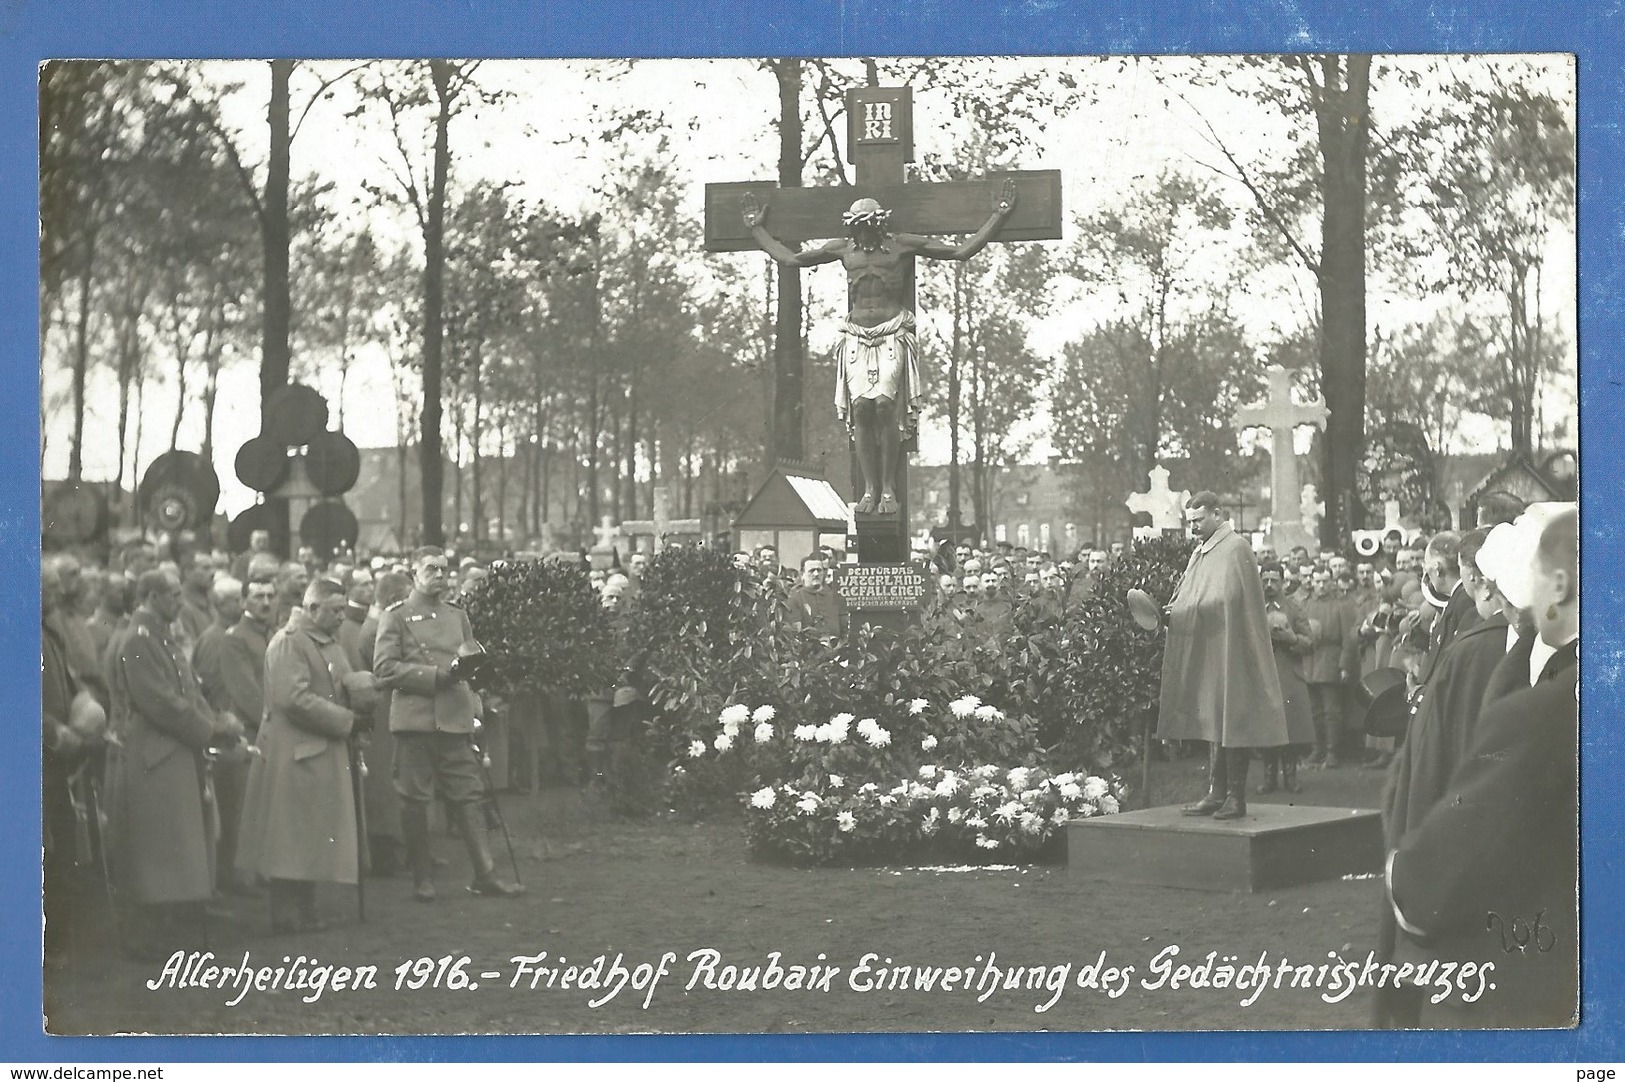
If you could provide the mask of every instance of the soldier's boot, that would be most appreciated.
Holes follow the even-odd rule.
[[[403,800],[401,806],[402,832],[407,861],[414,883],[413,897],[415,901],[427,903],[436,900],[436,891],[433,876],[433,864],[429,848],[428,803],[421,801]]]
[[[1276,791],[1279,787],[1278,775],[1280,767],[1285,758],[1285,754],[1277,750],[1266,750],[1262,752],[1264,764],[1264,777],[1256,791],[1260,794],[1267,794]]]
[[[1224,805],[1228,786],[1228,773],[1229,765],[1223,750],[1215,740],[1210,747],[1210,782],[1208,794],[1196,803],[1182,807],[1181,814],[1191,816],[1212,815]]]
[[[1282,766],[1282,788],[1288,793],[1297,793],[1301,791],[1301,787],[1297,779],[1297,760],[1290,751],[1283,755]]]
[[[482,896],[509,897],[524,893],[524,886],[507,883],[498,877],[495,870],[495,862],[489,848],[487,837],[477,820],[473,804],[464,804],[458,809],[457,818],[459,827],[468,850],[474,873],[474,879],[467,889],[473,894]]]
[[[1228,771],[1228,790],[1222,806],[1213,813],[1214,820],[1230,820],[1243,818],[1247,815],[1246,798],[1246,781],[1251,754],[1251,749],[1227,749],[1226,754],[1229,758]]]

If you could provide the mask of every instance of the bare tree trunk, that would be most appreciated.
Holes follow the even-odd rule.
[[[260,219],[264,249],[264,281],[262,351],[260,378],[262,432],[268,419],[266,409],[273,393],[288,382],[290,359],[289,341],[291,314],[289,279],[290,227],[288,217],[288,196],[291,149],[289,113],[289,87],[294,60],[270,60],[271,89],[267,115],[270,135],[266,184]],[[269,499],[273,545],[281,546],[286,557],[291,546],[291,525],[287,500]]]
[[[436,113],[431,185],[425,220],[423,401],[420,451],[424,544],[440,546],[445,543],[442,506],[443,480],[441,425],[442,413],[441,387],[443,370],[444,220],[449,161],[448,129],[453,99],[451,61],[433,59],[428,63],[438,105]]]
[[[1319,283],[1323,328],[1320,356],[1321,386],[1329,412],[1323,444],[1326,510],[1321,525],[1321,545],[1333,548],[1340,546],[1356,523],[1354,506],[1357,465],[1363,452],[1366,350],[1365,259],[1366,157],[1368,139],[1370,55],[1330,56],[1319,57],[1320,82],[1315,102],[1323,170],[1322,252]]]
[[[86,383],[89,360],[89,328],[94,269],[95,235],[93,230],[86,238],[84,262],[79,281],[78,311],[75,328],[73,374],[73,435],[69,454],[68,481],[76,483],[82,479],[83,465],[83,443],[86,408]]]

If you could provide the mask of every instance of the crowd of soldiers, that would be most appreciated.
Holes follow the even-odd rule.
[[[457,665],[473,634],[455,599],[487,573],[471,559],[454,569],[441,549],[361,562],[346,554],[320,560],[308,548],[289,561],[272,554],[268,535],[256,533],[249,551],[234,558],[198,548],[184,535],[161,546],[143,537],[122,544],[104,567],[65,553],[42,558],[42,729],[47,963],[60,958],[84,918],[87,882],[109,891],[120,942],[131,955],[151,959],[193,939],[227,895],[267,895],[273,932],[319,930],[326,922],[316,905],[315,883],[357,883],[361,872],[411,868],[417,900],[433,901],[435,859],[429,850],[430,805],[438,800],[448,826],[468,844],[475,894],[505,896],[519,889],[497,876],[479,809],[494,787],[480,744],[482,706]]]

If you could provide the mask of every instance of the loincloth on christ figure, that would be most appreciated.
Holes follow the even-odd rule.
[[[914,313],[906,308],[884,323],[871,327],[845,321],[835,355],[837,371],[835,398],[837,416],[852,430],[851,406],[854,401],[886,399],[894,403],[900,436],[905,440],[914,437],[923,393],[920,375]]]

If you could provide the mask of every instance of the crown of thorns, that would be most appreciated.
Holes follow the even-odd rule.
[[[881,207],[877,200],[866,198],[855,201],[848,211],[842,214],[843,225],[850,226],[855,224],[882,225],[890,218],[891,212]]]

